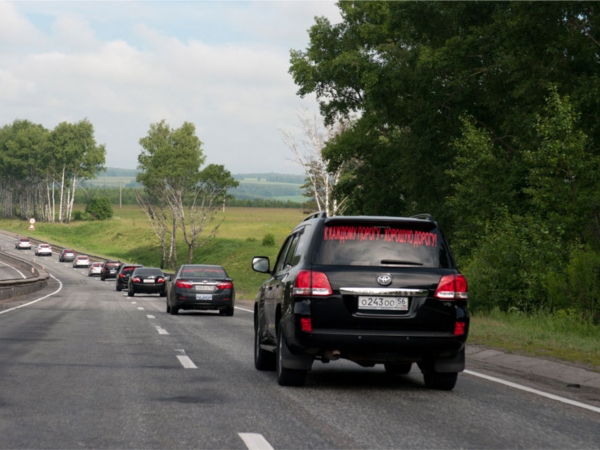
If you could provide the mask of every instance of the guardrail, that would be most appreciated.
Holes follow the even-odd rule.
[[[0,300],[4,300],[16,296],[32,293],[42,289],[47,286],[49,275],[42,266],[34,262],[30,262],[0,251],[0,259],[11,262],[11,264],[20,268],[27,272],[32,274],[32,278],[20,279],[13,279],[0,281]]]

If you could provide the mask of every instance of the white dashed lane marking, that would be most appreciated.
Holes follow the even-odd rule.
[[[244,442],[246,446],[249,450],[274,450],[267,440],[260,434],[256,433],[237,433]]]
[[[159,334],[164,335],[168,335],[169,333],[164,329],[159,326],[156,326],[156,328]]]
[[[155,319],[155,316],[151,315],[147,315],[147,318],[151,319]]]
[[[144,310],[144,308],[143,307],[139,307],[136,309],[140,310]]]
[[[180,362],[185,369],[197,369],[197,367],[190,358],[186,355],[185,354],[185,350],[181,349],[175,349],[175,352],[180,353],[176,356]]]

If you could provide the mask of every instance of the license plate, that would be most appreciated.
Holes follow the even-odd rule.
[[[196,300],[212,300],[212,295],[204,294],[196,294]]]
[[[116,273],[116,270],[110,270],[111,275],[112,274]]]
[[[195,290],[200,291],[213,291],[213,286],[203,285],[196,285],[195,288]]]
[[[144,278],[143,283],[154,283],[154,280],[150,279],[145,279]]]
[[[364,296],[359,296],[358,301],[358,309],[369,310],[384,310],[407,311],[409,304],[409,297],[386,297]]]

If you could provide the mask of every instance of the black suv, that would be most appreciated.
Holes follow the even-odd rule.
[[[121,291],[128,288],[130,275],[135,269],[139,267],[143,267],[143,265],[137,264],[124,264],[120,266],[120,267],[117,273],[116,280],[116,291]]]
[[[116,278],[119,270],[123,263],[119,261],[108,260],[103,263],[100,275],[102,281],[104,281],[108,278]]]
[[[325,213],[317,213],[308,217],[287,237],[272,269],[268,257],[253,257],[252,266],[255,271],[269,274],[270,278],[263,283],[257,296],[254,309],[255,342],[254,346],[255,366],[258,370],[276,370],[279,385],[303,386],[315,359],[325,362],[345,358],[367,368],[382,363],[389,374],[407,374],[416,361],[424,376],[425,385],[430,388],[448,390],[454,389],[458,373],[465,368],[465,346],[469,325],[467,306],[467,282],[457,269],[445,237],[435,221],[428,214],[409,218],[389,217],[346,216],[327,217]]]

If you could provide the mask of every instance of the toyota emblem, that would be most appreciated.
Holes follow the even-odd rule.
[[[392,278],[390,274],[383,274],[385,275],[381,275],[377,278],[377,282],[381,285],[386,286],[391,284],[392,282]]]

